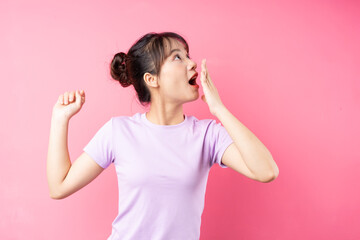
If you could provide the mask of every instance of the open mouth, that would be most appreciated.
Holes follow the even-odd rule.
[[[191,79],[190,81],[189,79],[189,84],[192,85],[196,85],[196,79]]]
[[[198,85],[196,83],[196,79],[198,75],[196,72],[193,77],[189,80],[189,84],[192,85]]]

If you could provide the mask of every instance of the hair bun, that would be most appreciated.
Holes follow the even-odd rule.
[[[111,70],[110,72],[113,79],[119,81],[120,83],[123,87],[127,87],[132,84],[132,83],[129,77],[128,77],[126,64],[127,56],[125,53],[121,52],[120,52],[116,54],[112,60],[111,65]]]

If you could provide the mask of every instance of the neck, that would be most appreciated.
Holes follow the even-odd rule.
[[[147,112],[146,117],[149,121],[155,124],[162,125],[174,125],[179,124],[184,121],[183,107],[182,104],[180,105],[163,104],[155,103],[152,102],[150,106],[150,110]]]

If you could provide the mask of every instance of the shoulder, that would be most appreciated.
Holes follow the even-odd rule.
[[[197,125],[201,126],[205,125],[209,125],[212,122],[216,120],[212,119],[200,119],[192,115],[187,115],[187,118],[188,116],[190,122]]]
[[[206,133],[207,132],[217,126],[217,123],[215,119],[198,119],[197,117],[190,115],[189,117],[188,115],[190,126],[191,124],[194,129],[198,129],[201,131]]]
[[[202,126],[207,126],[217,124],[217,121],[214,119],[207,118],[203,119],[198,119],[197,117],[193,116],[189,116],[195,124]]]
[[[111,125],[113,130],[116,131],[133,131],[136,129],[140,129],[142,126],[141,113],[136,113],[136,114],[129,116],[115,116],[110,119]]]
[[[124,116],[126,115],[120,116],[115,116],[110,119],[110,120],[113,124],[130,123],[136,123],[141,121],[141,113],[135,113],[134,115],[130,116]]]

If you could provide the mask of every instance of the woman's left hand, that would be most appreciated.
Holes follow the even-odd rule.
[[[208,104],[209,108],[210,111],[212,115],[216,116],[216,110],[224,106],[221,100],[218,92],[210,77],[206,64],[206,59],[203,59],[202,62],[201,66],[202,70],[201,71],[201,75],[200,80],[201,78],[201,84],[203,88],[204,95],[201,96],[201,98],[204,102]]]

